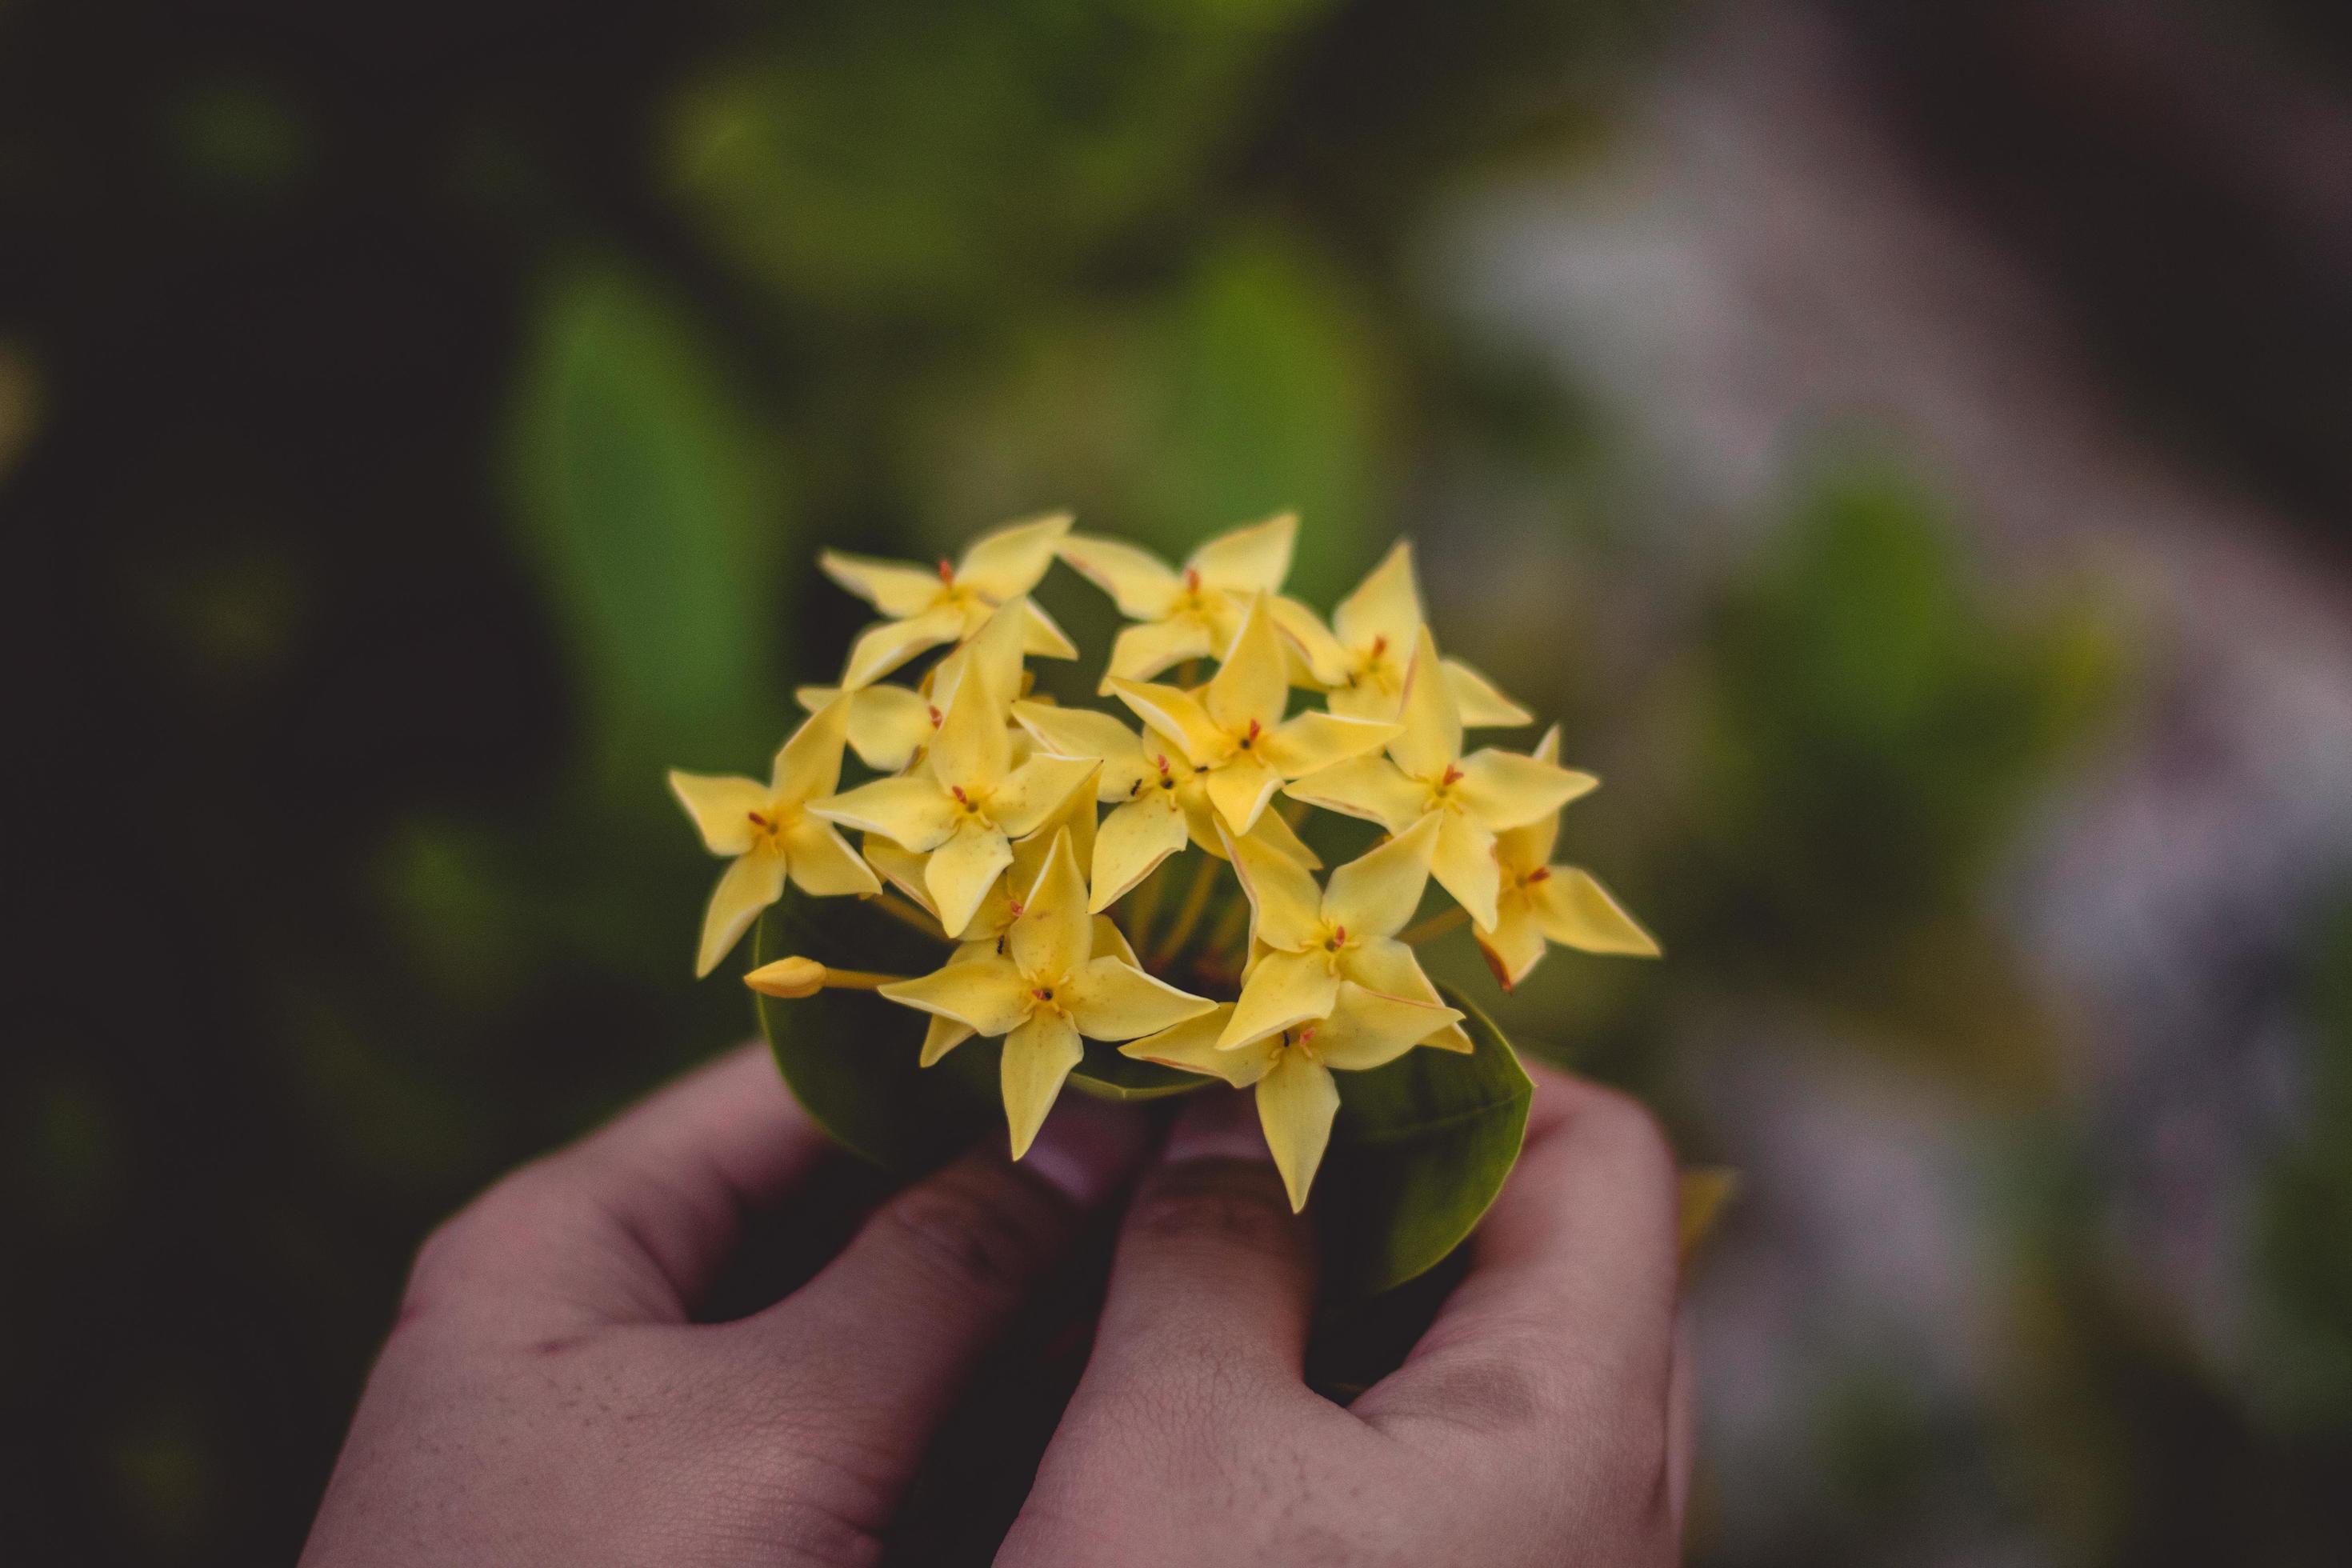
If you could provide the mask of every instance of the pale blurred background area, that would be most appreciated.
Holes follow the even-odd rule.
[[[750,1027],[737,988],[687,980],[708,865],[658,785],[663,767],[755,768],[860,617],[810,566],[824,544],[927,558],[982,526],[1053,506],[1164,550],[1290,506],[1306,520],[1295,589],[1327,606],[1401,533],[1415,538],[1440,637],[1565,729],[1565,754],[1605,779],[1561,836],[1664,940],[1660,965],[1554,955],[1496,1013],[1523,1047],[1637,1090],[1742,1188],[1693,1289],[1705,1435],[1690,1555],[1710,1568],[2077,1568],[2352,1563],[2352,11],[2314,0],[1063,0],[298,5],[289,0],[0,0],[0,510],[16,557],[9,643],[19,763],[37,794],[17,833],[20,1013],[0,1063],[0,1394],[21,1439],[0,1483],[8,1561],[225,1564],[291,1560],[416,1238],[491,1176]],[[1103,641],[1109,612],[1066,576],[1046,592],[1081,643]],[[1492,983],[1458,934],[1433,960],[1483,995]]]

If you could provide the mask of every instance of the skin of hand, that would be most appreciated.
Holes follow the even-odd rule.
[[[1313,1299],[1313,1251],[1254,1130],[1232,1121],[1232,1103],[1190,1107],[1126,1213],[1102,1318],[1084,1377],[997,1563],[1024,1568],[1138,1568],[1218,1563],[1636,1567],[1676,1562],[1692,1455],[1689,1356],[1675,1329],[1678,1289],[1674,1158],[1654,1120],[1629,1099],[1529,1064],[1538,1083],[1523,1156],[1473,1240],[1469,1270],[1402,1366],[1343,1408],[1310,1390],[1301,1377]]]
[[[1144,1121],[1079,1101],[1056,1111],[1019,1168],[993,1150],[971,1156],[890,1199],[819,1276],[778,1303],[731,1323],[696,1324],[690,1313],[734,1252],[745,1215],[784,1197],[826,1148],[823,1136],[794,1106],[763,1048],[750,1047],[692,1074],[574,1145],[515,1172],[441,1227],[420,1250],[395,1327],[372,1373],[301,1561],[309,1568],[395,1564],[662,1564],[668,1568],[877,1562],[895,1506],[966,1375],[1093,1209],[1118,1192],[1149,1151]]]

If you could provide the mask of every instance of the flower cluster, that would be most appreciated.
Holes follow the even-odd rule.
[[[1121,1043],[1124,1055],[1254,1090],[1266,1140],[1296,1206],[1303,1206],[1340,1102],[1333,1074],[1379,1068],[1415,1047],[1469,1052],[1472,1040],[1423,971],[1413,944],[1466,919],[1502,985],[1516,985],[1555,942],[1591,952],[1654,955],[1655,943],[1587,871],[1550,862],[1558,812],[1597,782],[1559,763],[1556,727],[1529,753],[1465,746],[1467,729],[1526,726],[1531,717],[1468,666],[1441,657],[1425,621],[1409,545],[1402,542],[1328,619],[1283,592],[1297,527],[1286,515],[1213,539],[1179,567],[1052,516],[998,530],[935,569],[826,552],[823,569],[882,616],[856,638],[839,684],[797,694],[811,715],[777,754],[769,782],[673,773],[669,782],[713,853],[732,858],[707,910],[697,973],[709,973],[789,881],[804,895],[872,900],[946,943],[938,969],[900,978],[785,957],[745,977],[768,995],[804,996],[825,985],[866,988],[929,1016],[919,1059],[927,1068],[974,1036],[1003,1038],[1001,1087],[1015,1158],[1024,1152],[1089,1039]],[[1106,591],[1125,617],[1098,691],[1120,710],[1065,707],[1030,690],[1029,658],[1075,658],[1074,644],[1029,595],[1058,559]],[[1376,823],[1379,842],[1328,873],[1297,831],[1309,806]],[[1433,879],[1455,909],[1411,926]],[[877,777],[840,789],[845,748]],[[932,650],[946,650],[909,684],[887,679]],[[1193,850],[1200,861],[1188,881],[1166,867]]]

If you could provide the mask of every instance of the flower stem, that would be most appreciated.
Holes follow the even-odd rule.
[[[1467,911],[1457,906],[1411,927],[1402,933],[1399,940],[1408,945],[1419,945],[1452,931],[1469,920]]]
[[[878,909],[935,941],[945,942],[950,941],[937,920],[918,906],[892,892],[886,890],[869,898],[868,901]]]
[[[1205,910],[1219,873],[1222,862],[1203,851],[1202,860],[1169,932],[1160,942],[1154,963],[1163,966],[1179,955],[1193,933]]]

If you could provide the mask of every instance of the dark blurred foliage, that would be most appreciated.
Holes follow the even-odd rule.
[[[1691,1000],[1755,999],[1850,1024],[1856,1046],[2052,1135],[2021,1175],[2018,1284],[2049,1332],[2014,1407],[1957,1418],[1865,1373],[1824,1391],[1814,1442],[1839,1499],[1804,1562],[1885,1553],[1932,1494],[2048,1521],[2054,1562],[2316,1562],[2352,1405],[2352,1027],[2341,930],[2314,963],[2310,1008],[2330,1023],[2302,1140],[2267,1183],[2264,1277],[2295,1398],[2254,1406],[2133,1313],[2126,1284],[2076,1244],[2088,1220],[2053,1095],[2054,1022],[1986,906],[1985,887],[2035,805],[2117,722],[2132,655],[2095,595],[2019,603],[1980,572],[1964,520],[1895,458],[1841,447],[1793,475],[1764,548],[1710,577],[1627,656],[1608,600],[1643,593],[1638,518],[1600,520],[1623,487],[1607,419],[1509,356],[1471,344],[1411,284],[1416,226],[1471,174],[1591,147],[1673,7],[1632,0],[1430,8],[1396,0],[559,6],[536,0],[397,7],[0,0],[0,499],[18,552],[9,649],[37,805],[18,837],[31,1007],[0,1070],[11,1266],[0,1277],[0,1386],[25,1437],[0,1489],[8,1560],[236,1563],[291,1559],[417,1238],[482,1183],[751,1026],[732,987],[685,979],[709,867],[657,786],[662,766],[752,767],[790,721],[792,680],[830,672],[857,615],[807,569],[820,543],[925,556],[997,520],[1051,504],[1169,548],[1286,505],[1308,519],[1296,586],[1327,603],[1407,526],[1420,532],[1441,629],[1604,753],[1609,782],[1562,837],[1666,935],[1666,966],[1551,959],[1498,1013],[1524,1042],[1651,1093],[1700,1157],[1715,1150],[1678,1046]],[[1433,471],[1507,468],[1556,523],[1531,544],[1423,522]],[[2207,423],[2307,495],[2336,482],[2317,428],[2232,414]],[[2320,332],[2292,353],[2297,411],[2324,403],[2343,366]],[[1915,5],[1890,46],[1927,69],[1936,14]],[[1098,644],[1107,612],[1062,583],[1055,611]],[[1784,1548],[1723,1534],[1706,1560],[1759,1564]],[[1481,989],[1485,971],[1459,936],[1434,961]]]

